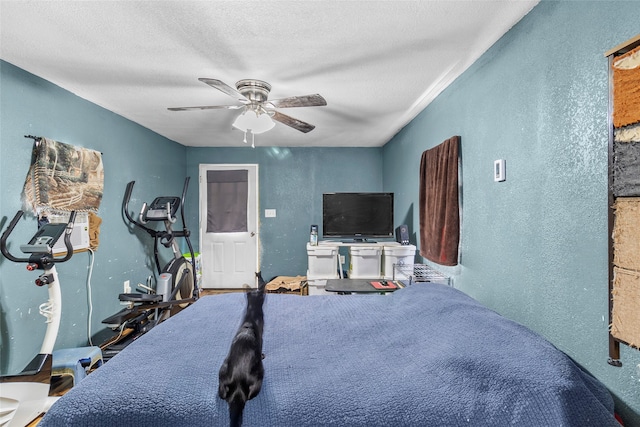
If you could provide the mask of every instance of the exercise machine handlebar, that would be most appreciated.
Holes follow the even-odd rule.
[[[143,224],[137,221],[130,215],[129,210],[129,203],[135,182],[136,181],[130,181],[127,185],[125,192],[124,207],[124,211],[125,215],[129,222],[141,228],[149,233],[153,236],[155,236],[156,230],[147,227]],[[144,203],[142,208],[141,215],[146,209],[146,203]]]
[[[152,208],[154,214],[151,220],[158,221],[163,220],[173,224],[178,220],[175,214],[177,210],[172,210],[172,204],[168,201],[162,205],[163,209],[158,209],[155,205],[155,200],[150,208],[145,201],[143,204],[137,220],[129,213],[129,205],[135,181],[131,181],[127,184],[123,206],[124,214],[130,223],[144,230],[153,237],[161,237],[162,232],[146,226],[150,220],[147,215]],[[183,232],[172,232],[177,237],[188,237],[189,233],[185,225],[184,202],[189,183],[190,177],[186,177],[183,189],[182,196],[179,200],[179,206],[183,228]],[[169,198],[172,202],[177,201],[176,197]]]
[[[19,263],[29,263],[28,269],[44,268],[43,265],[68,261],[73,256],[73,247],[71,241],[71,234],[73,230],[76,214],[75,210],[71,212],[68,222],[64,228],[64,241],[66,252],[64,256],[56,258],[51,253],[55,240],[47,238],[52,236],[44,236],[46,240],[37,240],[43,237],[38,238],[38,232],[29,245],[22,245],[21,250],[25,253],[31,253],[31,257],[17,257],[10,253],[6,243],[9,236],[11,234],[24,212],[20,209],[11,221],[9,225],[0,238],[0,251],[8,260]],[[36,257],[39,261],[33,265]]]

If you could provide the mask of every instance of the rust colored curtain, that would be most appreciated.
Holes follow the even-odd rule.
[[[460,136],[454,136],[435,147],[424,152],[421,159],[420,172],[419,216],[420,224],[420,253],[422,257],[442,265],[452,266],[458,264],[458,252],[460,231],[458,173]]]

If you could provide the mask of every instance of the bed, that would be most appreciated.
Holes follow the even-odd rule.
[[[612,398],[605,387],[542,337],[486,308],[453,287],[436,284],[416,284],[386,295],[306,296],[268,294],[265,303],[264,354],[265,378],[260,394],[245,406],[243,426],[616,426]],[[53,405],[39,426],[228,426],[228,405],[217,396],[217,374],[241,319],[245,301],[243,293],[207,296],[148,332],[79,383]]]

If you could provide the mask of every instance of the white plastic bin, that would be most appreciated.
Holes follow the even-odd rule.
[[[316,246],[307,243],[308,262],[307,279],[309,280],[324,279],[335,279],[339,278],[338,271],[338,264],[337,260],[338,252],[338,246],[329,245],[325,244]]]
[[[349,278],[367,279],[370,278],[374,279],[381,277],[381,260],[382,246],[351,246],[349,249],[350,263],[349,274]]]
[[[414,264],[416,249],[416,245],[395,245],[391,246],[383,246],[383,277],[386,279],[393,279],[394,271],[394,264],[401,264],[410,265]],[[401,280],[407,279],[407,277],[396,277],[396,279]]]

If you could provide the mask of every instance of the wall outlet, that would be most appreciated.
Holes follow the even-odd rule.
[[[339,256],[340,264],[345,264],[345,255],[341,255]]]
[[[276,209],[265,209],[265,218],[276,217]]]

